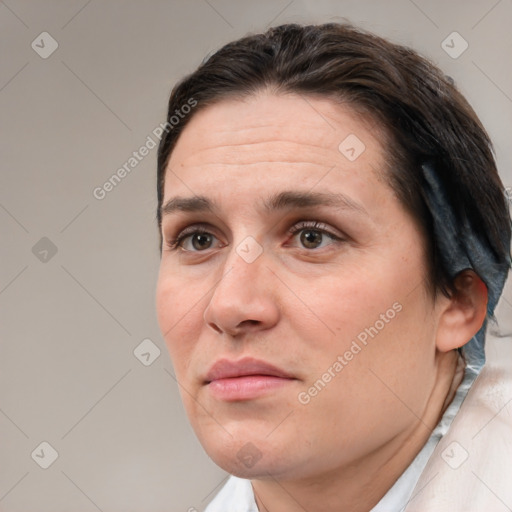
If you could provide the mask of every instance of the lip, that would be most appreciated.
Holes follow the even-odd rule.
[[[267,362],[251,358],[244,358],[237,361],[221,359],[214,363],[204,379],[204,383],[215,398],[226,401],[250,400],[276,391],[280,388],[297,379],[291,374]]]
[[[267,362],[252,358],[247,357],[237,361],[233,361],[226,359],[220,359],[214,363],[208,372],[205,378],[206,383],[216,380],[223,379],[255,375],[263,375],[290,379],[295,378],[287,372]]]

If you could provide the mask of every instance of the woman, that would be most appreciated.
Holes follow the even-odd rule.
[[[477,480],[459,479],[469,452],[457,439],[434,462],[433,449],[446,432],[483,365],[486,318],[491,318],[510,266],[510,216],[488,138],[474,112],[449,79],[415,52],[346,25],[331,24],[318,26],[285,25],[226,45],[176,86],[171,94],[166,132],[160,144],[158,167],[158,220],[163,248],[156,300],[159,322],[172,358],[187,414],[204,449],[219,466],[233,475],[208,508],[208,512],[287,511],[481,510],[478,506],[512,506],[507,486],[493,475],[494,496]],[[438,460],[473,492],[468,509],[452,476],[432,472],[432,464]],[[499,436],[506,427],[498,420],[492,427]],[[470,417],[463,425],[476,427]]]

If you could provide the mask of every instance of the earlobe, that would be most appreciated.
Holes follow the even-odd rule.
[[[447,299],[447,304],[441,314],[439,321],[436,339],[437,349],[442,352],[447,352],[465,345],[477,333],[484,323],[487,311],[488,292],[486,286],[479,276],[472,270],[464,270],[456,276],[454,284],[456,290],[451,297]]]

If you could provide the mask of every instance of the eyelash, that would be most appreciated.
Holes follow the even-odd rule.
[[[335,234],[327,228],[327,225],[321,222],[315,221],[300,221],[288,230],[288,234],[294,236],[304,230],[307,229],[318,231],[326,235],[334,241],[339,242],[343,241],[346,239]],[[183,241],[192,235],[200,234],[207,234],[215,236],[209,231],[206,226],[200,225],[195,225],[186,228],[179,233],[177,237],[168,241],[167,243],[169,250],[177,250]],[[188,251],[191,252],[204,252],[202,251]],[[312,249],[305,249],[310,251]]]
[[[301,221],[295,224],[288,232],[289,234],[294,236],[304,230],[308,229],[321,232],[321,233],[327,235],[331,239],[339,242],[345,239],[337,235],[328,229],[327,225],[321,222],[315,221]]]

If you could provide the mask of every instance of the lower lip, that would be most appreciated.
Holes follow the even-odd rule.
[[[283,378],[274,376],[260,375],[242,376],[241,377],[220,379],[212,381],[208,384],[208,388],[213,396],[218,399],[226,401],[233,401],[248,400],[263,396],[282,387],[296,379]]]

